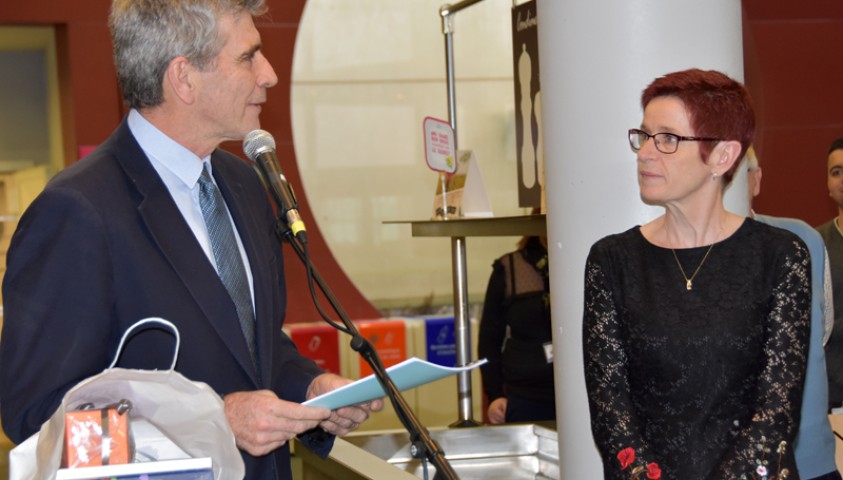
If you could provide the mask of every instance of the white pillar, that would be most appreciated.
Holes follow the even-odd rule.
[[[664,74],[693,67],[719,70],[742,82],[743,76],[741,9],[740,0],[537,0],[540,69],[543,100],[548,225],[560,465],[560,478],[602,478],[601,460],[592,440],[583,371],[582,332],[584,264],[591,245],[600,238],[646,222],[664,212],[661,208],[645,206],[640,200],[636,177],[636,160],[628,144],[626,131],[641,124],[640,92],[654,79]],[[745,173],[740,174],[727,193],[727,209],[743,215],[747,210]]]

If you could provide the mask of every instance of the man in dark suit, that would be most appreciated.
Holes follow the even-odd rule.
[[[0,350],[0,414],[5,432],[17,444],[32,434],[52,415],[68,388],[108,367],[123,331],[145,317],[163,317],[178,326],[182,340],[176,369],[190,379],[207,383],[224,398],[225,412],[244,457],[247,479],[291,479],[288,441],[297,436],[317,453],[327,455],[335,435],[343,435],[358,427],[383,401],[335,410],[302,406],[300,402],[348,383],[347,379],[320,371],[313,362],[301,356],[281,329],[286,303],[281,247],[274,233],[275,218],[260,179],[242,159],[216,148],[223,141],[240,139],[260,125],[258,117],[268,89],[278,80],[260,49],[260,38],[251,17],[264,12],[263,0],[114,0],[110,20],[118,75],[125,100],[133,108],[111,137],[89,156],[57,174],[21,218],[9,251],[3,289],[5,317]],[[242,262],[248,282],[245,295],[254,341],[238,319],[243,316],[224,282],[201,204],[200,183],[209,173],[221,194],[237,245],[228,245]],[[128,368],[168,368],[174,339],[163,330],[149,329],[132,336],[117,365]]]

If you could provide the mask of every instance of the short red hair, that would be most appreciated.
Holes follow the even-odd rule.
[[[643,91],[641,99],[643,109],[654,99],[660,97],[674,97],[682,102],[688,115],[692,131],[691,135],[739,141],[741,145],[741,151],[737,162],[722,176],[726,185],[731,181],[745,153],[753,141],[755,132],[755,117],[750,96],[745,86],[720,72],[712,70],[691,69],[683,71],[671,73],[656,79]],[[711,142],[699,142],[699,148],[703,161],[707,160],[715,144]]]

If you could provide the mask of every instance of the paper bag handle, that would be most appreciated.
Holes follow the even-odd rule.
[[[180,336],[178,330],[174,324],[164,319],[156,317],[151,317],[139,321],[129,327],[123,335],[119,344],[113,360],[108,369],[114,368],[122,352],[123,346],[126,341],[136,329],[146,324],[155,323],[169,328],[173,333],[175,337],[175,349],[172,363],[169,369],[173,371],[177,362],[180,344]]]

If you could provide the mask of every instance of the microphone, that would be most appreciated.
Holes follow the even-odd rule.
[[[272,135],[265,131],[258,129],[247,134],[243,142],[244,151],[249,159],[257,165],[278,208],[280,214],[285,216],[288,225],[292,232],[302,243],[306,243],[306,237],[305,226],[297,209],[297,203],[292,188],[281,170],[276,157],[276,144]]]

